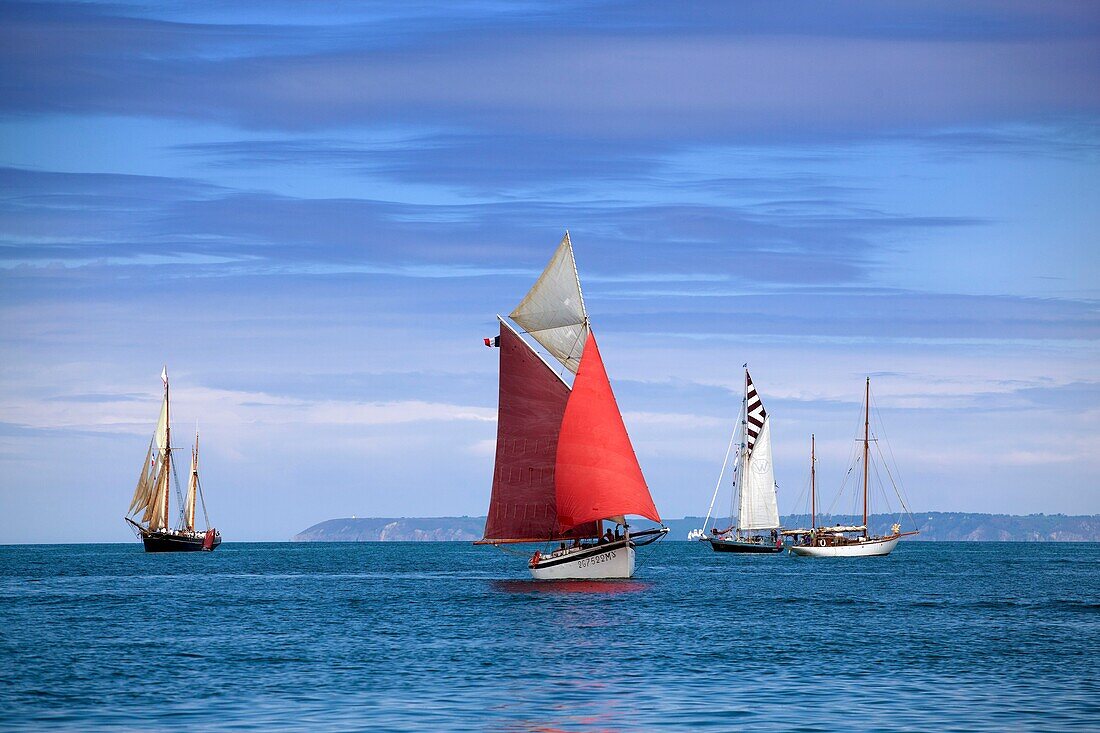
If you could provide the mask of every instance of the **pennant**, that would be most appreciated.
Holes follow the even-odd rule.
[[[499,348],[500,346],[500,336],[489,338],[483,338],[484,346],[492,348],[494,347]]]

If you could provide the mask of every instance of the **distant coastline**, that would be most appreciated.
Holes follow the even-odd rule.
[[[1100,515],[1031,514],[1017,515],[954,512],[923,512],[913,514],[921,533],[909,541],[1000,541],[1023,542],[1100,542]],[[311,526],[290,539],[295,542],[463,541],[473,541],[481,538],[485,517],[401,517],[377,518],[357,517],[330,519]],[[686,541],[688,531],[702,526],[702,516],[665,520],[671,530],[667,540]],[[818,525],[849,524],[862,520],[849,515],[824,515],[818,517]],[[894,515],[871,515],[869,522],[873,531],[885,532],[895,520]],[[792,515],[781,518],[784,527],[809,527],[809,515]]]

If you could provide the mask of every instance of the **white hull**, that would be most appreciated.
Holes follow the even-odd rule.
[[[884,556],[893,551],[901,537],[895,536],[894,537],[870,539],[864,542],[834,546],[830,545],[824,546],[790,546],[790,552],[796,555],[814,557],[857,557]]]
[[[537,580],[604,579],[632,578],[635,568],[635,549],[623,541],[602,546],[575,551],[568,551],[563,555],[549,555],[541,557],[538,564],[530,567],[531,576]]]

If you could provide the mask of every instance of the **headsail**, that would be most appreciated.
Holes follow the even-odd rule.
[[[559,528],[555,491],[555,461],[561,424],[571,390],[535,351],[502,319],[499,339],[500,355],[500,376],[496,452],[492,491],[483,542],[542,541],[566,536]],[[594,526],[578,529],[577,536],[593,536],[598,533]]]
[[[780,526],[777,503],[770,437],[770,419],[746,369],[746,395],[745,454],[740,482],[738,528],[744,530],[774,529]]]
[[[539,278],[516,308],[510,313],[510,317],[573,373],[577,373],[589,329],[569,234],[567,231],[559,246]]]
[[[657,522],[661,520],[644,479],[611,388],[594,335],[589,331],[584,348],[583,356],[563,418],[557,449],[556,470],[556,489],[558,520],[562,527],[569,528],[588,522],[631,514],[639,515]]]
[[[132,515],[142,514],[142,521],[149,527],[155,528],[167,525],[167,517],[163,507],[168,486],[167,472],[168,466],[166,457],[168,444],[168,396],[166,391],[162,404],[158,421],[143,464],[128,513]]]

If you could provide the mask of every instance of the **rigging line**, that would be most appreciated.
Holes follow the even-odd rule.
[[[175,491],[179,508],[179,513],[180,527],[182,528],[185,522],[185,511],[184,502],[180,490],[180,483],[178,475],[178,467],[177,462],[173,461],[171,462],[172,472],[176,482]],[[165,520],[167,523],[167,516]]]
[[[882,441],[886,443],[886,449],[889,453],[889,460],[888,462],[884,453],[883,455],[881,446],[877,447],[890,477],[896,493],[911,521],[916,522],[912,514],[907,497],[907,493],[902,482],[899,470],[896,480],[890,471],[891,462],[897,470],[898,464],[892,450],[892,445],[888,439],[883,422],[876,403],[875,408],[876,417],[879,423],[879,427],[882,433]]]
[[[203,512],[205,524],[208,530],[210,527],[210,523],[201,484],[201,480],[196,474],[196,484]]]
[[[902,508],[915,526],[916,522],[903,492],[899,487],[899,483],[895,481],[885,457],[882,453],[881,447],[876,447],[882,459],[884,469],[898,498]]]
[[[718,493],[720,489],[725,470],[728,464],[730,454],[733,448],[734,441],[736,437],[738,429],[738,425],[735,425],[731,435],[718,480],[715,487],[707,514],[702,527],[705,531],[709,522]]]

